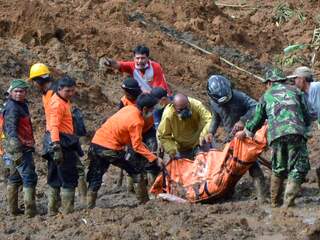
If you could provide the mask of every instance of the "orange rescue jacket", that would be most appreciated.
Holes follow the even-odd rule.
[[[69,134],[74,134],[73,122],[71,110],[71,106],[70,102],[62,98],[56,93],[51,97],[51,99],[49,105],[48,109],[47,107],[48,112],[48,116],[47,123],[49,133],[50,131],[51,137],[51,141],[53,142],[60,141],[59,132]]]
[[[46,130],[50,129],[49,128],[48,126],[49,118],[49,105],[51,97],[54,95],[54,91],[52,90],[48,90],[44,95],[43,93],[42,100],[45,114],[46,124]]]
[[[154,126],[154,118],[155,117],[151,116],[146,120],[144,122],[143,133],[145,133],[149,130]],[[135,105],[135,101],[130,100],[125,96],[124,95],[121,99],[121,101],[124,107],[125,106]]]
[[[93,138],[92,143],[112,150],[123,150],[126,145],[130,145],[133,147],[134,151],[142,155],[150,161],[150,162],[155,160],[156,156],[149,151],[147,147],[143,144],[142,139],[142,131],[144,124],[144,120],[142,115],[139,109],[135,105],[131,105],[122,108],[116,113],[107,120],[96,132]]]

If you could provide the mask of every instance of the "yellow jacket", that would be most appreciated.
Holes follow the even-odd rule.
[[[174,154],[180,151],[184,151],[189,150],[193,148],[199,144],[199,138],[208,134],[210,124],[211,120],[211,114],[200,101],[189,97],[190,107],[191,112],[192,110],[192,115],[190,119],[182,120],[179,118],[174,108],[173,104],[169,104],[165,109],[157,132],[158,137],[161,144],[164,148],[165,152],[170,154]]]

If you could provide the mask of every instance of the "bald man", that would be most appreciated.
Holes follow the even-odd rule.
[[[199,144],[201,139],[208,134],[211,120],[211,114],[200,101],[186,96],[182,94],[176,94],[173,99],[173,100],[165,109],[163,113],[162,119],[159,125],[157,133],[160,143],[164,149],[165,152],[173,159],[185,158],[193,160],[195,156],[197,147]]]

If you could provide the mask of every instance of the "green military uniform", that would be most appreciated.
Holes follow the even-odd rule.
[[[246,124],[246,129],[250,132],[254,132],[262,126],[267,118],[268,120],[268,141],[273,150],[272,161],[272,169],[274,174],[279,177],[287,177],[299,183],[303,182],[306,175],[310,168],[305,136],[307,128],[310,124],[310,119],[308,114],[307,107],[301,92],[293,86],[280,83],[273,83],[272,87],[264,94],[257,106],[254,118]]]
[[[305,100],[302,93],[296,87],[280,82],[285,80],[283,73],[276,70],[267,73],[267,81],[275,82],[271,86],[265,93],[257,106],[255,115],[252,120],[247,123],[245,129],[248,136],[255,132],[264,124],[265,120],[268,120],[268,141],[273,150],[272,157],[272,165],[271,192],[271,202],[274,207],[279,205],[280,194],[284,178],[289,178],[286,189],[284,206],[288,207],[293,204],[295,198],[305,177],[310,169],[308,153],[306,144],[307,140],[306,134],[311,122],[311,120]]]

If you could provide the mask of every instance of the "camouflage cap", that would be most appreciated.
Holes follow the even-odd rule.
[[[265,79],[261,82],[273,81],[271,82],[279,81],[283,81],[287,79],[285,75],[282,70],[278,68],[273,68],[275,69],[271,69],[267,71],[265,75]]]

